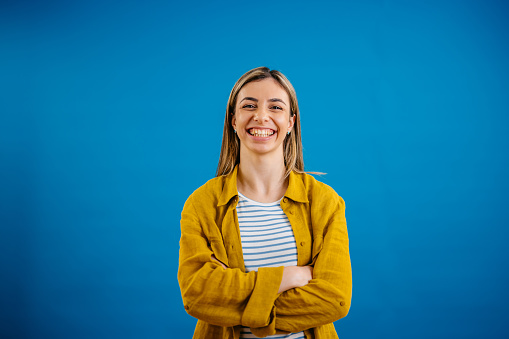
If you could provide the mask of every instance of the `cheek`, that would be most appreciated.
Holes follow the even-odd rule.
[[[282,127],[286,128],[291,125],[290,117],[286,116],[285,117],[281,117],[278,121],[278,125]]]
[[[245,125],[245,121],[244,117],[240,115],[241,116],[237,116],[236,122],[238,126],[243,125]]]

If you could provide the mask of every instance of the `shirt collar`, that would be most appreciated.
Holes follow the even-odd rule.
[[[285,196],[292,200],[297,202],[308,203],[307,192],[303,181],[300,175],[292,171],[289,176],[289,184]]]
[[[286,192],[284,196],[294,201],[299,202],[308,203],[305,185],[299,175],[292,171],[289,176],[289,184]],[[225,205],[234,197],[238,195],[237,184],[237,175],[238,165],[236,165],[234,169],[230,174],[226,175],[222,192],[218,200],[217,207]]]
[[[237,173],[238,165],[236,165],[232,172],[229,174],[225,176],[223,188],[222,192],[218,200],[218,202],[217,207],[222,206],[227,204],[231,199],[233,197],[238,195],[237,184]]]

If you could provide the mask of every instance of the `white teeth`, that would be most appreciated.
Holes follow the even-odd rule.
[[[259,137],[265,137],[270,136],[275,133],[274,132],[273,130],[265,129],[250,129],[249,132],[251,135]]]

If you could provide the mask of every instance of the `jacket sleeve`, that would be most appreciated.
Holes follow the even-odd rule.
[[[352,288],[352,277],[349,250],[349,243],[345,215],[345,204],[342,198],[335,194],[332,212],[324,227],[319,225],[312,225],[320,230],[316,233],[313,245],[318,247],[313,259],[314,263],[313,278],[308,284],[302,287],[289,290],[281,294],[275,302],[276,312],[276,329],[288,332],[296,332],[330,323],[346,316],[350,308]]]
[[[210,219],[198,217],[192,195],[186,202],[182,214],[179,259],[178,279],[185,309],[192,316],[211,324],[226,327],[241,325],[256,328],[264,328],[263,333],[275,332],[275,321],[274,302],[278,295],[278,290],[282,279],[283,267],[271,268],[261,268],[256,272],[243,273],[239,268],[224,268],[210,258],[213,253],[210,246],[210,242],[205,235],[203,223]]]

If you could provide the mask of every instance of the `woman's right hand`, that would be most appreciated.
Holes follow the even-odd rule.
[[[279,288],[278,293],[281,293],[285,291],[293,288],[305,286],[312,279],[313,267],[311,266],[288,266],[284,268],[283,275],[281,283]]]

